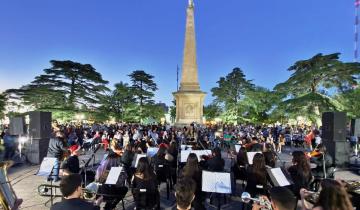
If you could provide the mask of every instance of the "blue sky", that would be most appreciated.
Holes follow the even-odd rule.
[[[127,75],[132,71],[140,69],[154,75],[159,88],[156,94],[156,100],[171,104],[172,92],[176,90],[176,65],[181,66],[183,49],[187,0],[30,0],[0,0],[0,91],[10,88],[17,88],[32,81],[34,77],[42,73],[42,69],[50,67],[49,60],[72,60],[93,65],[111,85],[119,81],[129,82]],[[254,83],[271,89],[278,83],[286,80],[290,74],[286,69],[297,60],[309,58],[317,53],[327,53],[340,52],[342,61],[352,61],[353,57],[354,3],[350,0],[266,0],[259,1],[247,0],[195,0],[195,14],[198,62],[200,83],[203,90],[209,93],[205,103],[210,103],[212,99],[210,89],[215,86],[220,76],[225,76],[235,67],[240,67],[245,73],[248,79],[253,79]]]

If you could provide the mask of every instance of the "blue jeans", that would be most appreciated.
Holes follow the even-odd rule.
[[[55,162],[53,169],[52,175],[53,176],[49,178],[52,178],[54,182],[56,182],[60,180],[59,176],[60,166],[60,161],[57,159]]]

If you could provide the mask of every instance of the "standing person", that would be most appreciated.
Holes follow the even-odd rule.
[[[47,156],[48,157],[56,158],[56,159],[53,170],[53,177],[49,177],[52,178],[56,182],[60,180],[59,175],[60,166],[61,162],[63,159],[68,153],[65,141],[65,136],[63,131],[61,130],[56,130],[55,132],[55,136],[51,138],[50,139]]]
[[[72,174],[63,178],[60,184],[60,190],[64,197],[64,198],[65,199],[58,203],[55,203],[51,208],[51,210],[100,210],[99,204],[100,206],[101,199],[100,199],[93,204],[90,203],[81,198],[81,197],[83,193],[81,185],[82,182],[81,177],[79,174]]]

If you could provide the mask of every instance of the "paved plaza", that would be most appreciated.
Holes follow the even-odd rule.
[[[22,166],[14,167],[9,170],[9,177],[11,181],[13,187],[18,197],[23,199],[24,201],[20,209],[39,210],[46,210],[51,208],[43,204],[50,198],[39,196],[37,189],[40,184],[45,184],[47,180],[43,177],[40,177],[35,175],[38,169],[39,169],[39,165],[24,165]],[[221,209],[239,209],[241,206],[240,198],[241,192],[241,188],[238,183],[237,190],[234,196],[227,200],[227,204],[222,206]],[[166,188],[164,183],[160,188],[161,200],[161,205],[162,209],[169,209],[175,202],[175,198],[172,192],[169,200],[166,199]],[[360,176],[349,171],[340,171],[335,174],[336,178],[340,179],[349,180],[360,180]],[[285,148],[285,150],[279,155],[279,159],[284,162],[286,167],[290,166],[291,162],[291,156],[290,154],[292,150],[289,148]],[[124,201],[126,209],[133,209],[134,207],[133,198],[130,192],[126,196]],[[104,152],[103,150],[99,150],[95,157],[96,162],[99,162],[103,156]],[[91,155],[82,155],[80,158],[80,163],[83,160],[87,160]],[[216,206],[209,206],[207,201],[207,209],[217,209]],[[117,209],[122,209],[120,202]],[[60,200],[58,198],[55,202]]]

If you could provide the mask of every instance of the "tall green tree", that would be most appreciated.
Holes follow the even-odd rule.
[[[287,70],[293,72],[289,79],[286,82],[278,84],[275,88],[277,92],[283,95],[283,100],[279,107],[289,114],[294,113],[305,116],[314,122],[319,121],[320,114],[324,111],[335,110],[342,110],[343,108],[341,103],[331,97],[334,94],[331,92],[343,92],[349,90],[352,86],[356,84],[356,75],[359,75],[360,71],[360,63],[344,63],[339,60],[339,53],[325,55],[318,54],[307,60],[302,60],[297,62]]]
[[[114,85],[115,89],[111,92],[111,94],[105,97],[104,103],[103,105],[105,110],[107,110],[110,115],[114,117],[117,121],[124,120],[126,115],[130,108],[130,107],[134,106],[135,102],[135,98],[133,93],[133,89],[126,83],[121,82]]]
[[[208,120],[214,120],[216,118],[221,116],[222,112],[222,110],[220,106],[219,107],[216,103],[212,103],[204,107],[204,115],[207,121]]]
[[[140,110],[140,119],[144,118],[144,109],[145,105],[154,104],[154,99],[153,101],[154,93],[157,89],[157,85],[154,81],[154,76],[151,75],[142,70],[137,70],[132,72],[129,76],[132,83],[132,91],[139,106]]]
[[[229,73],[226,77],[222,77],[217,81],[218,87],[211,88],[212,94],[215,98],[214,101],[224,109],[224,121],[236,121],[238,122],[242,120],[242,111],[240,106],[240,102],[244,99],[246,91],[254,89],[254,86],[251,80],[247,80],[243,71],[239,68],[234,68],[231,73]]]
[[[44,70],[44,74],[38,76],[29,84],[15,90],[13,89],[6,91],[10,94],[22,99],[25,104],[31,104],[37,109],[57,109],[61,110],[78,109],[83,106],[90,109],[94,108],[98,105],[100,98],[108,89],[105,85],[109,82],[104,80],[99,72],[89,64],[82,64],[68,60],[64,61],[52,60],[50,62],[52,66],[49,68]]]
[[[262,123],[267,122],[272,111],[277,105],[280,102],[281,96],[275,93],[275,91],[271,91],[263,87],[257,86],[255,88],[247,91],[246,90],[245,97],[242,101],[240,106],[241,106],[245,113],[244,118],[248,121],[254,123]]]
[[[336,96],[336,99],[344,105],[344,110],[348,115],[349,117],[354,118],[360,118],[360,87],[356,87],[356,88],[349,90]]]

